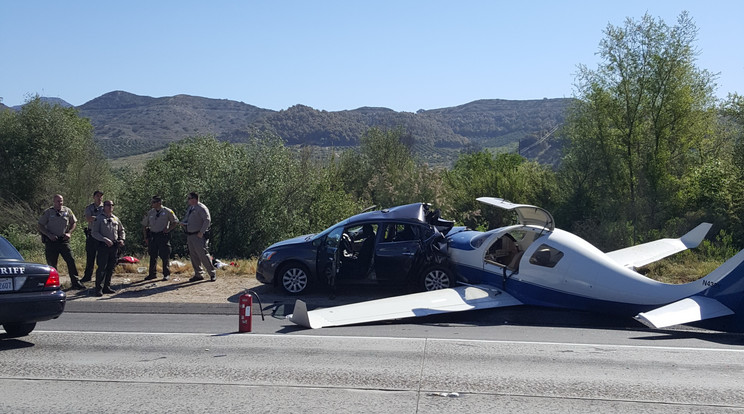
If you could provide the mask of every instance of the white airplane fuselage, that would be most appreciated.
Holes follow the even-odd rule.
[[[448,248],[450,257],[460,274],[471,284],[489,284],[503,290],[526,304],[544,306],[552,306],[631,315],[685,298],[708,288],[712,282],[703,279],[682,285],[672,285],[650,279],[614,261],[607,255],[580,237],[559,229],[548,231],[537,226],[516,225],[485,232],[465,231],[451,236]],[[509,269],[486,260],[486,249],[506,233],[525,235],[518,242],[522,255],[517,269]],[[552,267],[536,264],[533,258],[537,251],[547,247],[564,255]],[[470,242],[475,238],[481,242],[477,249]]]

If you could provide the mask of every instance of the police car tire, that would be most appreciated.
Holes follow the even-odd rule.
[[[3,326],[8,336],[13,338],[25,336],[31,333],[35,329],[36,323],[32,322],[33,323],[12,323],[4,324]]]

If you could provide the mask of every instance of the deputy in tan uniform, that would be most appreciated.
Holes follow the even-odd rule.
[[[38,228],[41,234],[45,247],[45,257],[48,265],[57,268],[58,259],[60,254],[67,265],[72,289],[86,289],[86,287],[80,282],[76,264],[71,252],[70,243],[71,234],[76,228],[77,219],[71,209],[63,205],[64,200],[62,195],[56,194],[53,198],[53,206],[44,211],[38,222]]]
[[[98,246],[98,241],[94,239],[91,235],[93,224],[96,218],[103,210],[102,196],[105,194],[101,191],[96,189],[93,194],[93,202],[85,207],[84,215],[87,223],[87,227],[84,231],[86,238],[86,264],[83,278],[80,282],[90,282],[92,278]]]
[[[105,293],[110,294],[117,293],[110,286],[113,270],[117,263],[118,253],[118,249],[124,245],[125,235],[125,230],[120,220],[113,213],[114,202],[110,200],[106,200],[103,204],[103,212],[98,216],[94,222],[92,233],[92,237],[99,242],[97,255],[96,288],[95,295],[99,297]]]
[[[158,256],[162,261],[163,280],[168,281],[170,276],[169,261],[171,253],[170,232],[174,229],[178,227],[179,222],[174,212],[170,208],[162,206],[162,198],[156,195],[152,197],[151,202],[152,207],[143,219],[142,223],[144,231],[144,240],[148,247],[148,252],[150,257],[149,274],[143,280],[151,280],[156,279],[157,262]]]
[[[216,281],[216,272],[211,260],[208,255],[207,246],[208,241],[204,234],[209,230],[211,223],[211,217],[207,206],[199,201],[199,195],[192,191],[188,196],[188,206],[184,220],[181,224],[185,227],[185,231],[187,235],[187,244],[191,261],[195,274],[189,281],[192,282],[203,280],[202,271],[202,266],[206,269],[211,281]]]

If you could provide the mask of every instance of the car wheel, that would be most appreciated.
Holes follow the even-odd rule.
[[[443,266],[436,265],[438,266],[432,266],[426,269],[421,276],[419,288],[422,291],[430,291],[454,287],[455,281],[454,276],[451,270]]]
[[[310,277],[305,267],[301,265],[291,264],[282,268],[279,273],[280,275],[279,281],[285,292],[294,295],[306,292],[310,284]]]
[[[7,333],[8,337],[19,337],[26,336],[34,330],[37,323],[34,322],[30,323],[22,323],[4,324],[3,327]]]

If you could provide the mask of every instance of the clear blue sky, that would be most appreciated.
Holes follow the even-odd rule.
[[[378,105],[403,112],[454,106],[480,99],[531,99],[573,97],[575,76],[579,63],[596,69],[599,43],[608,24],[622,27],[627,16],[638,20],[647,12],[673,26],[680,12],[687,9],[699,30],[697,67],[719,74],[717,96],[723,98],[730,92],[744,93],[744,1],[507,1],[403,1],[236,1],[152,1],[77,1],[5,0],[0,8],[0,96],[8,107],[23,103],[32,94],[61,98],[77,106],[115,89],[155,97],[183,94],[240,101],[264,108],[279,110],[298,104],[331,111]]]

